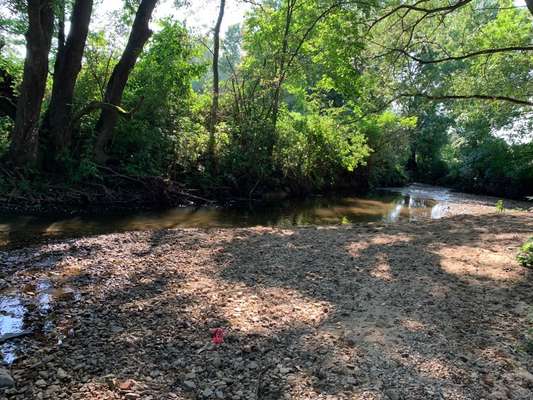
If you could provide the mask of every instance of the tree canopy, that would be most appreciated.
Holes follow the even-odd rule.
[[[225,8],[232,0],[205,3],[216,18],[210,31],[201,34],[173,16],[157,17],[158,0],[125,1],[109,23],[110,29],[95,28],[94,19],[101,3],[81,0],[0,0],[0,131],[4,170],[38,173],[46,183],[66,177],[74,184],[97,180],[109,170],[132,177],[156,176],[208,191],[220,188],[237,195],[251,196],[278,189],[295,194],[338,188],[363,189],[415,180],[459,187],[467,190],[518,197],[533,194],[533,149],[531,129],[533,98],[533,9],[510,0],[288,0],[242,1],[249,8],[242,22],[221,31]],[[175,11],[189,7],[185,4],[174,4]],[[15,183],[7,178],[5,191]]]

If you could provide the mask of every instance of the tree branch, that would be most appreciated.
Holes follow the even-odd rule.
[[[515,104],[526,106],[533,106],[533,102],[526,100],[519,99],[506,96],[480,95],[482,94],[464,95],[433,95],[422,93],[403,93],[398,96],[398,98],[405,97],[422,97],[431,100],[443,101],[450,100],[467,100],[474,99],[478,100],[497,101],[509,102]]]
[[[460,0],[455,3],[451,5],[434,8],[433,9],[429,8],[419,7],[420,4],[429,1],[427,0],[420,0],[412,5],[406,4],[399,5],[388,12],[374,21],[370,26],[368,30],[372,30],[377,24],[401,10],[407,10],[405,14],[401,18],[405,18],[409,13],[411,11],[421,12],[427,15],[441,12],[445,11],[447,12],[451,12],[457,9],[470,3],[473,0]]]
[[[72,118],[70,125],[71,129],[77,126],[78,122],[85,116],[97,110],[103,109],[112,110],[116,111],[120,116],[127,118],[131,118],[135,112],[137,112],[141,105],[144,100],[144,97],[141,97],[138,103],[131,111],[127,111],[120,107],[113,104],[99,101],[93,101],[88,104],[75,114]]]
[[[517,51],[533,51],[533,46],[509,46],[511,47],[498,48],[484,49],[470,53],[458,56],[450,56],[438,59],[431,60],[418,58],[419,57],[414,56],[407,51],[402,49],[392,49],[421,64],[431,64],[452,61],[462,60],[467,58],[474,57],[481,55],[493,54],[506,52]]]

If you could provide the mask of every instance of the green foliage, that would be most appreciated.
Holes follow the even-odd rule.
[[[6,153],[7,150],[9,145],[9,135],[11,130],[13,126],[13,122],[10,118],[6,117],[0,117],[0,156]]]
[[[352,172],[360,165],[364,165],[370,151],[363,134],[359,132],[342,120],[341,110],[329,109],[321,112],[314,110],[307,114],[302,114],[294,112],[285,112],[281,115],[278,125],[278,137],[273,153],[275,166],[281,170],[289,185],[304,188],[308,190],[314,188],[319,189],[325,186],[333,186],[344,171]]]
[[[531,237],[522,245],[519,251],[517,256],[517,260],[521,266],[528,268],[533,268],[533,237]]]
[[[409,132],[416,126],[416,118],[410,117],[400,117],[391,112],[384,112],[384,113],[370,117],[365,118],[363,127],[363,131],[368,138],[368,143],[373,152],[368,162],[369,167],[368,176],[368,181],[370,186],[378,186],[382,185],[391,186],[404,184],[408,181],[408,177],[405,168],[410,152]]]
[[[124,97],[124,102],[130,110],[143,98],[142,107],[129,121],[121,121],[118,127],[112,150],[114,156],[123,162],[125,169],[132,174],[167,174],[169,167],[176,166],[176,159],[186,164],[179,166],[182,170],[190,168],[190,160],[198,159],[198,152],[181,154],[178,158],[175,152],[184,135],[190,140],[191,134],[205,134],[198,123],[200,116],[191,114],[193,98],[191,82],[203,72],[206,66],[193,63],[192,59],[198,54],[198,49],[193,45],[187,32],[180,23],[170,20],[161,20],[160,24],[161,30],[154,35],[148,48],[139,61],[130,79]],[[189,157],[189,161],[185,161],[183,157]]]
[[[497,201],[495,205],[496,210],[500,213],[503,213],[505,210],[505,208],[503,200],[502,201],[501,199]]]
[[[496,52],[469,57],[456,57],[481,50],[511,46],[530,46],[533,29],[527,9],[513,7],[513,0],[486,0],[481,8],[471,3],[445,14],[435,13],[435,18],[423,17],[423,9],[439,6],[438,0],[428,0],[420,10],[387,14],[400,3],[396,1],[358,3],[323,0],[284,0],[263,2],[249,11],[243,24],[231,26],[222,40],[219,69],[221,79],[218,117],[215,134],[214,168],[206,168],[211,92],[211,35],[197,36],[172,19],[161,20],[130,75],[120,107],[136,112],[118,122],[108,154],[113,167],[132,175],[159,175],[207,187],[231,187],[234,192],[247,194],[275,189],[288,189],[296,193],[340,187],[367,187],[405,184],[411,180],[450,185],[464,190],[516,197],[532,194],[533,172],[532,120],[528,108],[507,102],[463,101],[438,102],[410,94],[455,95],[497,95],[528,99],[533,91],[533,60],[529,51]],[[120,56],[138,1],[126,0],[123,8],[113,15],[105,28],[89,33],[82,69],[77,81],[73,109],[75,113],[94,100],[102,100],[109,77]],[[93,152],[98,111],[84,116],[68,153],[55,156],[63,161],[68,182],[78,183],[100,176]],[[7,33],[1,35],[0,67],[15,77],[15,88],[21,81],[23,63],[15,50],[25,23],[23,2],[3,1],[9,12],[0,12]],[[0,119],[0,152],[7,150],[12,122],[4,118]],[[448,57],[452,59],[434,63],[428,61]],[[368,29],[369,20],[381,22]]]

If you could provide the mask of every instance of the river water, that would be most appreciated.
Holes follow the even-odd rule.
[[[64,217],[11,216],[0,216],[0,245],[37,242],[42,239],[53,237],[77,237],[89,235],[138,230],[145,230],[184,227],[229,227],[330,225],[382,221],[392,223],[422,219],[439,218],[444,215],[448,193],[446,189],[432,190],[428,187],[415,185],[404,188],[382,190],[363,196],[325,196],[286,200],[257,204],[247,204],[225,208],[217,207],[181,207],[164,210],[116,213],[112,214]]]

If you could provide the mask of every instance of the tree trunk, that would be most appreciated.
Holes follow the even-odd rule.
[[[271,117],[272,119],[272,124],[275,130],[279,112],[279,106],[281,94],[281,90],[283,85],[286,73],[286,56],[288,52],[288,43],[294,9],[296,5],[296,0],[289,0],[287,3],[287,8],[285,18],[285,25],[282,40],[282,46],[279,64],[279,71],[277,71],[276,84],[274,92]]]
[[[220,90],[219,89],[219,63],[220,41],[220,31],[225,8],[225,0],[220,0],[220,5],[218,17],[214,30],[213,49],[213,60],[212,64],[213,72],[213,84],[212,101],[209,125],[209,132],[208,155],[210,167],[213,167],[215,156],[214,152],[215,144],[215,130],[217,121],[219,97]]]
[[[120,105],[123,93],[130,74],[145,44],[151,36],[152,32],[149,28],[149,23],[153,11],[158,0],[142,0],[137,11],[126,47],[118,63],[115,67],[106,88],[104,102],[118,106]],[[118,118],[118,114],[116,110],[110,108],[106,108],[102,110],[96,126],[97,136],[95,147],[95,160],[100,163],[104,163],[107,159],[106,148],[112,136],[112,133]]]
[[[75,84],[82,65],[82,60],[88,33],[93,4],[93,0],[76,0],[73,6],[68,37],[65,42],[60,23],[58,38],[58,51],[54,68],[54,78],[50,103],[43,124],[43,130],[47,132],[50,142],[50,148],[53,158],[69,147],[71,140],[71,133],[69,128],[71,115]]]
[[[17,113],[8,156],[15,166],[21,167],[28,166],[36,162],[39,138],[38,133],[38,125],[42,102],[45,91],[48,68],[48,56],[50,49],[54,23],[52,4],[52,0],[27,0],[28,28],[26,34],[26,57],[24,65],[23,79],[17,106]]]

